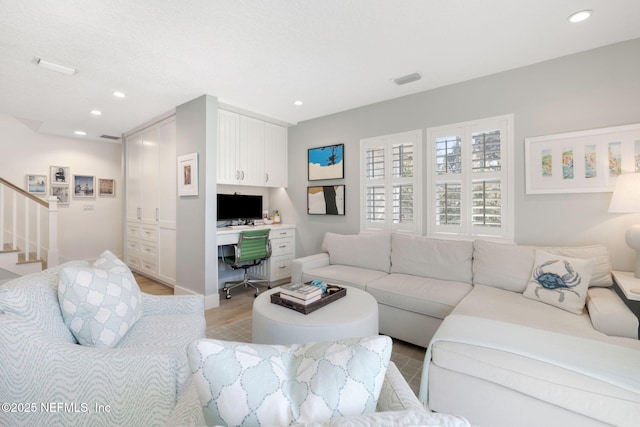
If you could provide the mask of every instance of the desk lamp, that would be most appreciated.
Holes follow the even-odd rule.
[[[640,173],[618,175],[617,183],[612,196],[608,212],[613,213],[640,213]],[[634,273],[636,278],[640,278],[640,224],[633,224],[627,231],[625,237],[626,242],[632,249],[636,250],[636,256],[635,269]]]

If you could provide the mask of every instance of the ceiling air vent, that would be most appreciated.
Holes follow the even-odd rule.
[[[405,76],[394,79],[394,83],[400,86],[401,85],[407,84],[421,79],[421,75],[418,73],[414,73]]]
[[[120,138],[116,136],[108,135],[104,135],[104,134],[99,137],[112,140],[119,140]]]

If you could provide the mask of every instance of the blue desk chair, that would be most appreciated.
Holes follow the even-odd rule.
[[[234,251],[233,255],[221,257],[225,263],[235,270],[240,269],[244,269],[244,277],[242,281],[236,282],[226,282],[223,289],[226,293],[226,300],[231,298],[230,290],[243,285],[255,288],[255,297],[259,293],[257,285],[261,284],[271,288],[268,280],[250,279],[248,272],[249,268],[259,265],[271,256],[271,245],[269,239],[270,228],[261,230],[245,230],[241,232],[238,243],[233,245]]]

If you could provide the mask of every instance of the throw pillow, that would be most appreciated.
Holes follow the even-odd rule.
[[[565,257],[538,250],[536,254],[532,276],[523,295],[528,298],[543,302],[576,314],[581,314],[584,308],[591,275],[593,262],[589,260]]]
[[[58,298],[65,323],[74,335],[80,344],[93,347],[108,348],[115,346],[142,315],[142,295],[136,281],[128,268],[112,254],[102,254],[96,263],[109,269],[90,267],[72,267],[66,268],[61,271],[58,289]]]
[[[191,343],[187,350],[189,361],[206,422],[210,425],[223,425],[262,426],[320,422],[340,417],[374,412],[390,358],[392,343],[390,338],[385,336],[370,337],[284,346],[280,345],[262,345],[204,339]]]

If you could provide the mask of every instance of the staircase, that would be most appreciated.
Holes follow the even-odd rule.
[[[33,273],[58,264],[57,234],[57,197],[51,197],[46,201],[27,192],[4,179],[0,177],[0,282],[6,277]]]

